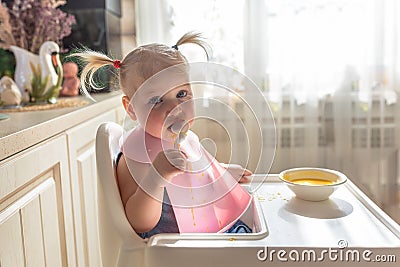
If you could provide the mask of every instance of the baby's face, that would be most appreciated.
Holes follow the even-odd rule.
[[[174,138],[170,126],[179,121],[184,121],[191,125],[194,117],[194,108],[192,100],[193,96],[190,84],[184,84],[169,90],[156,89],[142,90],[136,94],[133,101],[133,107],[139,123],[143,126],[146,132],[156,137],[165,139]]]

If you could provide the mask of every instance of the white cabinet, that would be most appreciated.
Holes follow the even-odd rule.
[[[101,266],[101,261],[98,232],[97,195],[97,177],[95,153],[95,139],[97,128],[102,122],[111,121],[116,121],[116,110],[111,110],[103,114],[78,126],[66,131],[68,142],[68,150],[69,156],[72,197],[75,231],[77,266],[91,266],[96,267]]]
[[[0,167],[0,265],[5,267],[10,266],[76,266],[74,243],[70,184],[68,166],[67,141],[65,135],[59,135],[14,156],[2,161]]]
[[[105,95],[99,95],[100,101],[73,111],[58,111],[60,115],[45,119],[50,112],[13,114],[8,121],[0,125],[0,129],[5,129],[8,134],[0,135],[0,263],[0,267],[31,266],[66,266],[95,267],[102,266],[98,239],[97,190],[97,177],[95,153],[95,138],[97,129],[100,124],[107,121],[122,122],[123,114],[119,93]],[[39,122],[32,127],[26,122],[33,120]],[[15,132],[11,128],[21,129]]]

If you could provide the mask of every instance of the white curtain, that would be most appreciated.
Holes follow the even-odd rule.
[[[231,66],[243,72],[257,84],[267,97],[274,116],[277,129],[277,151],[271,172],[278,172],[287,168],[299,166],[316,166],[333,168],[343,171],[379,202],[385,195],[382,188],[400,184],[398,165],[399,131],[399,106],[396,95],[400,92],[400,3],[396,0],[242,0],[235,1],[217,0],[167,0],[137,0],[140,16],[138,26],[138,43],[160,40],[171,43],[186,31],[193,30],[203,32],[214,48],[213,61]],[[163,14],[150,14],[161,10],[165,10]],[[238,86],[241,91],[246,89]]]
[[[172,25],[171,9],[169,7],[168,1],[158,0],[135,0],[135,7],[136,39],[137,45],[141,45],[158,42],[159,43],[171,43],[171,38],[170,33]]]
[[[278,148],[273,171],[279,171],[288,167],[305,166],[321,166],[341,170],[347,174],[379,203],[383,204],[388,197],[388,188],[397,188],[399,184],[398,150],[399,146],[399,105],[397,101],[397,94],[400,90],[399,24],[400,4],[395,0],[354,0],[350,1],[332,0],[268,0],[264,1],[246,1],[247,6],[259,5],[256,10],[268,9],[267,29],[257,33],[267,35],[268,54],[265,58],[266,62],[265,77],[270,103],[274,110],[278,134]]]
[[[243,70],[245,74],[261,87],[265,87],[265,73],[269,62],[268,57],[268,50],[269,46],[268,41],[268,11],[264,1],[246,1],[244,6],[243,21],[244,26],[243,45],[244,57],[243,55],[244,66]]]

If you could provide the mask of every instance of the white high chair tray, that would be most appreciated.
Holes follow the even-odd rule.
[[[333,248],[344,245],[348,247],[364,247],[379,248],[383,247],[400,248],[400,226],[395,222],[378,207],[349,180],[335,191],[328,200],[319,202],[312,202],[299,199],[278,179],[277,175],[268,175],[266,180],[262,182],[263,175],[255,175],[251,188],[259,188],[254,192],[253,213],[260,217],[253,220],[256,227],[256,233],[250,234],[159,234],[152,237],[147,243],[147,247],[190,248],[241,248],[273,246],[278,247],[314,247],[319,248],[328,247]]]

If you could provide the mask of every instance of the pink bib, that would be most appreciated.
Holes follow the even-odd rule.
[[[250,205],[251,201],[251,197],[238,183],[225,168],[202,147],[196,134],[188,130],[187,136],[184,141],[180,144],[180,149],[187,155],[188,159],[187,170],[182,174],[175,176],[166,187],[176,218],[180,233],[203,233],[208,232],[213,233],[226,231],[240,218]],[[154,159],[160,151],[173,148],[175,143],[162,140],[146,133],[141,127],[137,127],[127,134],[121,142],[121,148],[126,158],[139,162],[151,164]]]

